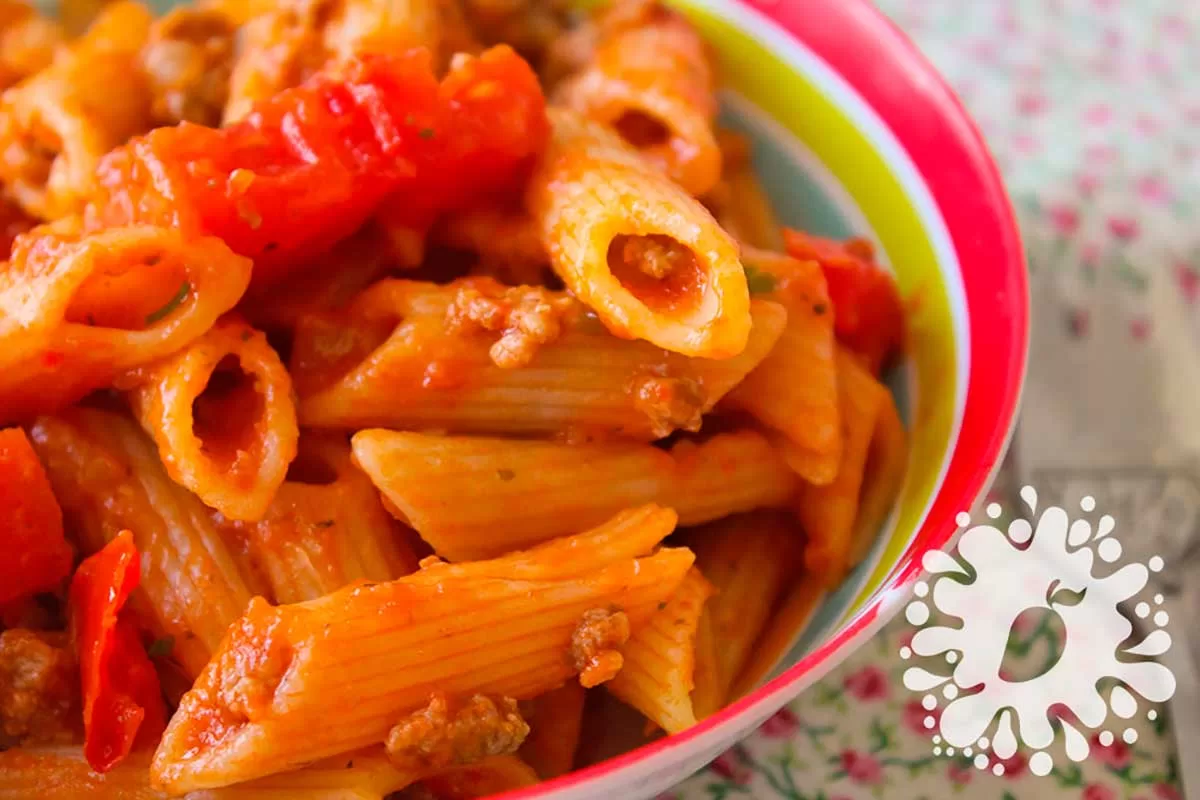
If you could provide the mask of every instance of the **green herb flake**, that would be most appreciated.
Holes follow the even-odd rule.
[[[435,134],[434,129],[430,128],[423,128],[419,133],[420,138],[427,140],[434,138]]]
[[[813,313],[819,316],[825,314],[827,310],[827,306],[822,303],[818,303],[813,306]]]
[[[335,521],[331,519],[327,519],[315,523],[315,527],[322,529],[326,529],[335,525]]]
[[[668,604],[664,601],[658,603],[657,608],[660,611],[665,609],[667,605]]]
[[[147,648],[147,655],[152,658],[161,658],[169,656],[172,653],[174,645],[174,637],[170,635],[157,639]]]
[[[515,472],[509,469],[501,469],[496,472],[501,481],[512,481],[515,477]]]
[[[244,331],[241,335],[241,342],[247,342],[251,339],[252,335],[251,331]]]
[[[145,319],[146,325],[153,325],[166,317],[178,308],[184,301],[187,297],[191,289],[190,283],[185,280],[181,285],[177,293],[164,305],[157,310],[148,315]]]
[[[776,291],[777,281],[774,275],[757,269],[745,264],[744,269],[748,287],[750,294],[768,294]]]

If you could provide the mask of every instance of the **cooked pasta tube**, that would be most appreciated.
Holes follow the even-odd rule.
[[[573,681],[539,696],[524,704],[523,715],[530,725],[530,731],[519,751],[520,758],[530,766],[542,780],[550,780],[573,770],[581,734],[584,708],[587,692],[579,683]]]
[[[0,5],[0,89],[6,89],[21,80],[49,66],[66,37],[59,23],[37,13],[31,5],[21,0],[4,0]]]
[[[705,706],[697,708],[697,717],[707,716],[732,699],[731,688],[748,661],[784,589],[800,572],[803,538],[794,521],[784,512],[761,512],[730,517],[688,534],[687,543],[697,553],[697,566],[716,590],[705,605],[704,615],[711,626],[715,667],[707,668],[702,696]]]
[[[790,465],[805,481],[822,486],[832,482],[838,471],[842,448],[835,359],[834,316],[822,270],[816,262],[795,260],[786,256],[744,248],[743,260],[762,296],[783,304],[788,313],[788,322],[778,342],[766,359],[729,394],[723,404],[750,414],[764,425],[781,435],[780,447]]]
[[[471,274],[492,276],[506,285],[539,285],[545,283],[550,272],[549,259],[538,228],[530,216],[522,209],[484,208],[471,210],[449,215],[438,222],[430,233],[430,238],[438,244],[475,255],[478,260],[471,270]]]
[[[149,92],[136,62],[150,25],[150,13],[135,2],[122,1],[107,7],[91,29],[48,67],[4,92],[0,100],[0,177],[6,193],[32,215],[50,221],[79,211],[87,198],[100,157],[115,146],[149,127]]]
[[[539,782],[538,775],[531,766],[523,762],[520,758],[511,755],[490,757],[478,763],[450,768],[422,781],[422,785],[437,800],[472,800],[500,795],[510,791],[535,785]]]
[[[672,351],[695,357],[728,358],[744,350],[750,333],[749,297],[736,243],[723,231],[704,207],[664,176],[650,168],[631,147],[606,128],[569,111],[550,108],[553,136],[529,185],[527,204],[540,229],[554,269],[573,293],[597,312],[602,322],[619,336],[644,339]]]
[[[184,239],[176,230],[148,227],[113,228],[80,238],[68,220],[19,236],[7,269],[0,272],[0,422],[15,421],[66,406],[92,390],[109,386],[120,372],[169,356],[208,330],[221,314],[233,306],[249,284],[251,261],[234,254],[216,238]]]
[[[768,356],[785,325],[787,315],[778,304],[756,301],[752,308],[753,327],[747,347],[736,357],[720,361],[685,357],[642,342],[633,342],[613,336],[569,296],[537,287],[505,287],[490,279],[475,278],[444,285],[396,280],[378,282],[357,298],[341,315],[303,318],[297,328],[291,365],[300,395],[300,422],[311,427],[354,429],[372,426],[406,429],[434,429],[458,433],[617,437],[649,441],[678,430],[699,431],[703,415]]]
[[[718,108],[714,73],[705,41],[686,19],[655,0],[628,0],[616,3],[598,22],[598,38],[589,63],[579,74],[565,81],[556,91],[556,100],[589,118],[613,128],[649,162],[696,197],[710,191],[721,177],[722,155],[712,128]]]
[[[438,436],[365,429],[352,438],[354,458],[389,501],[389,508],[414,529],[443,557],[456,561],[491,557],[595,525],[624,508],[653,501],[677,510],[683,524],[697,524],[759,507],[786,507],[796,491],[797,479],[761,435],[748,430],[718,435],[701,444],[684,441],[667,450],[636,443],[573,445],[545,442]],[[475,502],[462,502],[469,495]]]
[[[65,746],[49,748],[16,749],[0,752],[0,800],[29,800],[36,797],[51,797],[64,800],[87,797],[91,800],[166,800],[168,795],[152,787],[150,779],[151,752],[135,752],[105,773],[95,773],[87,763],[80,747]],[[204,790],[188,794],[185,800],[382,800],[391,793],[411,784],[419,775],[399,770],[392,765],[380,747],[334,757],[297,771],[282,773],[217,790]]]
[[[827,590],[825,582],[818,576],[805,572],[791,579],[791,584],[786,590],[762,633],[757,639],[749,657],[734,681],[730,692],[723,702],[732,702],[746,695],[767,678],[796,644],[799,637],[811,621],[816,610]]]
[[[154,22],[140,57],[151,95],[151,118],[154,125],[174,125],[184,121],[210,126],[218,125],[227,101],[237,28],[235,20],[222,10],[213,8],[196,8],[179,6]]]
[[[889,401],[888,391],[853,354],[839,345],[836,358],[839,404],[843,442],[842,454],[836,478],[823,487],[802,481],[795,500],[796,514],[807,537],[805,565],[830,586],[840,581],[850,566],[865,471],[871,444],[880,415]]]
[[[402,535],[401,526],[384,510],[377,491],[366,476],[351,463],[349,443],[343,438],[305,433],[299,440],[299,453],[262,519],[256,522],[225,521],[223,528],[240,541],[258,570],[270,584],[271,596],[278,603],[293,603],[318,598],[357,580],[387,581],[415,571],[418,561]]]
[[[888,518],[907,471],[908,452],[907,435],[892,396],[888,393],[880,410],[868,452],[854,534],[848,558],[849,565],[854,566],[864,559],[877,537],[880,528]]]
[[[134,385],[127,395],[135,416],[154,440],[170,476],[228,519],[255,521],[262,518],[285,477],[288,465],[296,455],[298,431],[290,377],[264,335],[236,317],[220,319],[208,332],[175,355],[139,370],[128,378]]]
[[[623,666],[615,678],[606,684],[606,689],[621,700],[637,709],[653,723],[669,733],[677,733],[697,723],[691,696],[695,684],[697,627],[706,601],[713,592],[713,587],[694,566],[675,592],[631,638],[622,650]]]
[[[306,762],[381,742],[395,725],[427,704],[435,691],[451,696],[486,695],[528,700],[550,690],[582,672],[582,678],[608,679],[620,666],[619,647],[679,585],[694,560],[689,550],[664,549],[644,558],[607,558],[606,548],[588,548],[595,534],[584,534],[576,548],[570,539],[490,562],[451,566],[431,559],[421,571],[389,583],[360,584],[305,603],[275,608],[256,598],[181,703],[157,750],[151,772],[156,783],[171,793],[219,787],[289,769]],[[329,715],[331,702],[340,712]]]
[[[702,614],[698,622],[695,639],[695,651],[694,688],[691,695],[691,699],[694,715],[697,720],[703,720],[717,711],[725,704],[726,693],[720,677],[720,668],[712,616],[712,614]]]
[[[152,443],[131,420],[112,412],[75,408],[55,417],[40,417],[30,429],[31,439],[45,467],[68,524],[85,555],[96,552],[123,529],[131,530],[142,561],[140,586],[131,595],[128,608],[136,615],[139,626],[156,637],[171,642],[173,658],[190,677],[198,674],[222,640],[229,625],[241,615],[253,595],[264,589],[229,549],[209,517],[208,510],[195,496],[169,478]]]
[[[479,51],[455,3],[450,0],[348,0],[336,4],[319,0],[283,0],[277,6],[248,21],[241,29],[239,55],[233,68],[223,122],[228,124],[246,117],[254,103],[302,82],[332,59],[343,59],[368,53],[399,53],[418,46],[427,48],[435,60],[437,71],[443,71],[453,53]]]
[[[723,169],[721,180],[704,198],[704,202],[724,229],[742,244],[768,251],[783,252],[785,245],[782,228],[769,198],[751,161],[750,143],[745,136],[728,131],[718,131],[717,138],[722,153]]]

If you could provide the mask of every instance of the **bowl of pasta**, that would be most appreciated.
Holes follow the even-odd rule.
[[[202,0],[189,4],[62,0],[54,17],[18,0],[0,0],[0,187],[7,254],[0,278],[0,797],[221,798],[648,798],[705,765],[862,644],[901,606],[927,551],[948,545],[959,513],[981,494],[1011,434],[1027,352],[1027,297],[1021,248],[1007,199],[982,141],[949,90],[903,37],[863,0],[772,3],[743,0],[617,0],[569,8],[553,0]]]

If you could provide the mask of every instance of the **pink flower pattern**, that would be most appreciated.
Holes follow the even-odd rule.
[[[1200,316],[1200,185],[1195,168],[1199,155],[1200,108],[1192,78],[1200,67],[1200,10],[1177,0],[1043,0],[1038,4],[1002,0],[876,0],[943,71],[977,119],[996,156],[1017,209],[1031,265],[1070,282],[1069,305],[1047,321],[1081,341],[1111,329],[1135,342],[1152,342],[1162,326],[1139,299],[1154,282],[1163,281],[1189,314]],[[1182,790],[1167,779],[1172,735],[1141,720],[1134,746],[1117,739],[1105,747],[1092,735],[1091,755],[1071,782],[1031,774],[1025,750],[1006,761],[1002,778],[976,768],[961,753],[930,769],[910,773],[910,766],[930,758],[931,732],[923,726],[927,715],[939,720],[944,702],[930,712],[899,681],[905,663],[887,655],[911,644],[914,630],[900,619],[880,632],[880,642],[867,645],[787,708],[771,716],[743,748],[722,754],[707,771],[673,791],[672,800],[711,800],[711,784],[732,787],[722,798],[783,799],[780,759],[790,753],[789,777],[806,800],[821,793],[833,800],[869,797],[952,797],[955,786],[970,800],[1001,800],[1007,793],[1022,800],[1183,800]],[[1126,279],[1131,304],[1124,314],[1102,314],[1093,291]],[[753,0],[765,9],[788,0]]]

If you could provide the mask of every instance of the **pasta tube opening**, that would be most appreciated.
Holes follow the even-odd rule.
[[[549,109],[554,136],[530,184],[526,204],[539,227],[554,270],[578,299],[594,309],[605,326],[619,337],[644,339],[672,352],[717,360],[733,357],[745,349],[750,332],[749,293],[737,246],[698,201],[647,163],[611,130],[564,109]]]
[[[131,404],[140,423],[153,436],[171,476],[231,520],[258,520],[264,515],[296,452],[298,433],[290,376],[264,335],[237,319],[222,319],[212,330],[175,356],[140,372],[138,385],[131,391]]]

